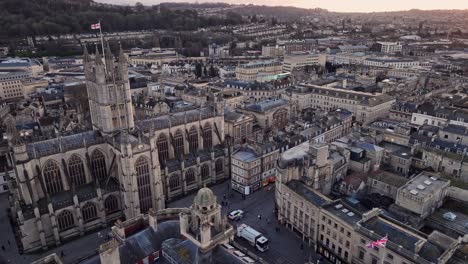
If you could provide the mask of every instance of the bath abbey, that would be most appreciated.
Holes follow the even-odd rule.
[[[12,125],[9,130],[9,139],[15,175],[12,179],[12,196],[10,200],[12,217],[16,222],[23,248],[27,252],[59,245],[69,239],[106,226],[118,219],[126,219],[147,213],[150,209],[159,210],[164,209],[166,201],[224,179],[228,173],[228,150],[224,143],[224,104],[220,98],[210,95],[205,103],[174,108],[169,111],[138,120],[134,119],[134,106],[131,99],[127,58],[122,51],[115,58],[107,46],[102,56],[98,51],[93,56],[84,50],[83,61],[92,129],[82,130],[75,133],[59,134],[40,141],[25,140]]]

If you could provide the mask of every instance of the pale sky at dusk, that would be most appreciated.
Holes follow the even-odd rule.
[[[375,0],[224,0],[201,0],[200,2],[225,2],[235,4],[249,4],[268,5],[272,6],[279,5],[286,5],[307,8],[315,8],[317,7],[327,9],[331,11],[348,12],[352,12],[356,11],[361,12],[384,11],[394,11],[414,9],[422,9],[426,10],[435,9],[468,9],[468,0],[389,0],[385,1]],[[195,2],[195,0],[159,1],[161,0],[97,0],[98,2],[119,3],[124,3],[133,4],[139,1],[147,5],[157,4],[161,2]]]

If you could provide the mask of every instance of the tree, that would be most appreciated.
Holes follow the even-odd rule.
[[[202,67],[201,63],[197,63],[195,66],[195,74],[199,79],[202,75]]]
[[[252,23],[256,23],[258,21],[256,15],[254,14],[251,19],[251,21]]]
[[[209,69],[209,73],[210,77],[216,77],[218,75],[216,70],[213,66],[212,64]]]
[[[136,2],[135,4],[135,8],[137,12],[143,12],[145,8],[144,9],[144,5],[140,2]]]
[[[271,25],[274,26],[278,24],[278,22],[276,18],[274,17],[272,18],[271,19]]]

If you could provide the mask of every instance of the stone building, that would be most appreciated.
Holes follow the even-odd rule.
[[[234,152],[231,156],[231,170],[232,174],[231,179],[232,188],[237,191],[243,194],[248,195],[257,190],[275,181],[276,171],[276,164],[279,154],[279,150],[275,144],[271,142],[265,143],[256,143],[242,147]]]
[[[108,47],[103,58],[98,52],[92,59],[85,49],[84,60],[91,119],[94,130],[33,142],[25,142],[16,131],[10,142],[16,175],[12,182],[11,210],[18,225],[18,232],[24,252],[29,252],[60,244],[73,237],[82,235],[94,229],[99,229],[120,218],[130,218],[153,209],[158,210],[165,208],[165,201],[227,177],[227,150],[224,146],[224,111],[222,99],[216,98],[205,106],[180,109],[170,113],[135,122],[131,100],[126,57],[121,51],[116,62]]]
[[[403,186],[408,180],[407,178],[385,171],[377,171],[377,172],[370,174],[367,180],[367,193],[377,193],[391,198],[396,200],[396,195],[399,188]]]
[[[253,128],[255,119],[252,115],[243,113],[238,111],[228,110],[224,114],[225,124],[225,135],[230,137],[231,143],[235,146],[243,143],[249,138],[254,138],[253,132]]]
[[[283,182],[279,178],[277,182],[275,196],[278,209],[278,221],[294,231],[298,232],[302,235],[302,239],[310,245],[315,243],[318,231],[317,228],[321,206],[322,206],[331,200],[330,199],[306,185],[301,180],[291,180],[287,182]]]
[[[275,99],[271,100],[264,100],[256,103],[250,104],[241,109],[242,112],[253,115],[256,119],[258,125],[264,129],[281,129],[285,127],[289,122],[290,110],[288,102],[282,99]]]
[[[236,74],[236,79],[240,81],[251,82],[256,81],[259,75],[266,75],[271,76],[279,74],[282,72],[282,63],[278,61],[274,60],[266,60],[264,61],[258,61],[250,62],[246,64],[239,65],[235,70]]]
[[[380,117],[387,116],[392,105],[395,101],[394,98],[386,94],[374,94],[365,92],[361,92],[348,89],[335,88],[323,86],[319,86],[310,84],[304,84],[306,85],[297,86],[289,91],[287,95],[284,96],[299,112],[306,108],[319,108],[324,110],[345,109],[353,113],[356,121],[363,124],[366,124],[375,120]]]
[[[437,208],[441,206],[448,191],[451,181],[423,172],[409,181],[404,185],[398,189],[396,197],[395,204],[417,215],[422,218],[425,218],[434,212]]]
[[[455,239],[434,230],[429,234],[424,234],[386,215],[379,209],[367,210],[351,199],[341,199],[333,201],[307,186],[303,180],[292,179],[288,181],[277,181],[275,197],[278,208],[278,218],[281,223],[302,236],[303,240],[310,245],[314,245],[315,251],[330,263],[336,264],[351,263],[366,264],[371,263],[375,264],[380,263],[424,264],[435,263],[465,263],[459,256],[468,241],[468,235]],[[388,240],[386,247],[380,248],[368,248],[368,244],[384,237],[387,236]]]
[[[314,190],[320,191],[325,194],[329,194],[333,184],[346,175],[349,161],[349,152],[343,149],[337,150],[336,148],[332,149],[327,144],[317,143],[305,142],[283,152],[280,157],[278,163],[278,173],[277,182],[284,184],[292,180],[300,180],[310,188]]]

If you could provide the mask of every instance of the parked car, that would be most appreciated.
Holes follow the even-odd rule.
[[[446,212],[448,213],[443,214],[443,218],[449,221],[454,222],[457,216],[457,215],[451,212]]]
[[[243,213],[245,213],[241,210],[235,210],[233,211],[228,214],[228,218],[231,220],[235,220],[236,221],[240,220],[243,216]]]

